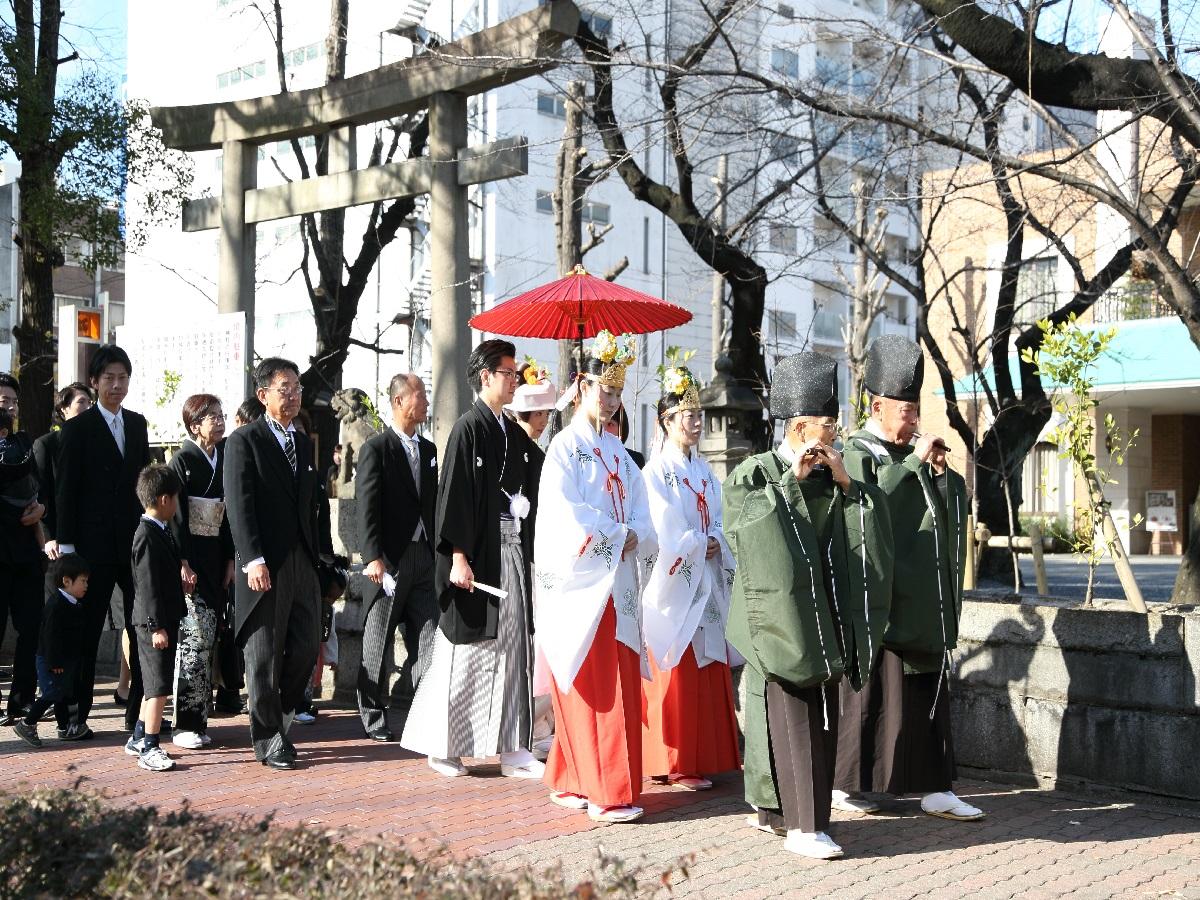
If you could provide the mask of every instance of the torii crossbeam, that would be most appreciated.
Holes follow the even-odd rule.
[[[414,57],[318,88],[249,99],[191,106],[151,108],[151,117],[168,147],[185,151],[223,150],[221,197],[188,202],[183,213],[184,231],[219,228],[218,312],[246,312],[247,359],[253,359],[255,222],[429,192],[430,202],[433,363],[433,435],[438,446],[443,448],[453,422],[466,408],[471,394],[459,370],[469,351],[470,279],[467,204],[467,186],[527,173],[527,143],[520,137],[473,148],[467,146],[467,97],[549,70],[560,62],[554,51],[576,33],[581,13],[571,0],[554,0],[529,12]],[[428,157],[353,171],[342,171],[274,187],[257,189],[257,147],[261,144],[372,123],[424,108],[430,110]]]

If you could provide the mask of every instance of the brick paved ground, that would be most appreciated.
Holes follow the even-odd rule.
[[[169,774],[146,773],[120,751],[124,736],[112,711],[97,720],[101,733],[91,742],[63,745],[51,739],[42,751],[26,750],[9,729],[0,729],[0,788],[81,784],[110,797],[113,803],[150,803],[169,808],[186,800],[197,810],[223,815],[274,816],[277,822],[332,829],[349,841],[375,838],[486,856],[499,866],[560,864],[570,875],[583,874],[603,851],[644,867],[647,881],[681,857],[694,855],[687,880],[675,874],[674,894],[698,897],[973,898],[1046,897],[1200,898],[1200,818],[1192,812],[1132,801],[1114,803],[976,782],[962,782],[960,792],[991,813],[982,823],[951,823],[921,815],[915,800],[899,801],[891,815],[871,817],[837,814],[830,833],[848,850],[844,860],[827,864],[804,860],[782,850],[782,840],[745,827],[739,777],[721,778],[713,792],[695,794],[655,785],[644,797],[647,818],[633,825],[598,827],[578,813],[551,806],[541,783],[502,778],[495,763],[472,768],[479,777],[446,779],[431,773],[420,759],[393,744],[381,745],[364,740],[352,713],[324,712],[317,724],[293,731],[305,765],[297,772],[272,772],[252,762],[245,717],[216,720],[211,729],[216,745],[204,752],[174,751],[180,768]]]

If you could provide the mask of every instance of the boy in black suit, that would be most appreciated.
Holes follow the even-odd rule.
[[[139,756],[139,767],[153,771],[167,771],[176,764],[158,744],[165,701],[172,692],[174,657],[180,622],[186,612],[179,551],[168,525],[177,512],[181,483],[174,471],[163,465],[149,465],[142,470],[137,479],[137,496],[145,511],[133,537],[132,568],[135,587],[132,621],[135,630],[144,697],[133,734],[125,746],[126,754]]]
[[[88,590],[89,566],[79,554],[67,554],[56,560],[51,567],[52,578],[57,588],[46,600],[43,607],[39,641],[36,659],[36,667],[41,694],[31,704],[24,718],[13,723],[16,734],[31,747],[42,747],[42,742],[37,732],[37,723],[46,711],[53,705],[61,732],[67,728],[69,703],[74,699],[75,676],[83,647],[86,625],[82,600]]]

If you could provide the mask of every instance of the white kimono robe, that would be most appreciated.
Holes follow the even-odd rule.
[[[678,664],[689,646],[693,648],[697,666],[701,668],[714,661],[736,666],[745,661],[727,644],[724,636],[736,563],[721,528],[722,507],[720,485],[707,463],[694,448],[689,459],[672,443],[667,443],[653,456],[643,471],[652,521],[658,537],[658,553],[654,559],[645,558],[651,567],[642,600],[643,627],[647,649],[659,670],[668,670]],[[708,537],[716,538],[720,549],[711,559],[706,559]]]
[[[656,545],[642,475],[617,437],[596,431],[585,415],[576,415],[569,426],[556,436],[549,447],[541,474],[535,545],[534,606],[537,658],[535,693],[548,691],[550,672],[560,692],[568,693],[589,651],[601,617],[611,596],[617,617],[617,640],[643,655],[640,619],[640,588],[635,554],[622,560],[622,548],[630,530],[638,534],[638,555],[653,553]]]

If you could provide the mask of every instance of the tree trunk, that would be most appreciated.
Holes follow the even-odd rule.
[[[730,286],[732,313],[729,341],[729,353],[733,366],[732,373],[739,381],[755,390],[760,397],[766,397],[769,384],[760,338],[764,312],[767,281],[766,271],[753,263],[741,269],[728,273],[727,280]],[[770,448],[772,433],[767,417],[748,416],[743,435],[752,443],[756,453]]]
[[[1171,603],[1175,605],[1200,605],[1200,526],[1200,493],[1199,491],[1190,508],[1188,527],[1189,540],[1178,571],[1171,597]]]
[[[1044,397],[1040,402],[1011,406],[1002,413],[984,435],[975,457],[974,482],[979,521],[987,526],[992,535],[1001,536],[1020,533],[1019,521],[1015,521],[1019,512],[1022,496],[1023,461],[1034,446],[1041,431],[1050,418],[1051,407]],[[1011,565],[1010,552],[1005,549],[985,548],[980,559],[980,576],[1008,577]],[[1014,519],[1010,527],[1009,513],[1010,503]]]
[[[55,387],[54,376],[57,354],[53,335],[55,294],[53,284],[54,250],[43,246],[34,236],[36,228],[28,227],[22,214],[19,232],[30,236],[21,242],[21,290],[22,308],[21,323],[15,331],[19,351],[17,373],[20,380],[20,427],[34,437],[50,431]],[[39,167],[35,165],[25,169],[18,186],[23,199],[37,197]],[[22,212],[28,207],[22,201]]]
[[[565,119],[563,136],[556,159],[555,182],[556,188],[552,197],[555,220],[557,269],[560,278],[570,274],[582,261],[582,213],[586,184],[583,174],[583,118],[585,98],[585,84],[581,81],[572,81],[568,86],[565,107]],[[577,343],[575,339],[560,339],[557,343],[558,350],[557,371],[559,392],[566,390],[569,385]],[[571,411],[567,410],[560,416],[555,416],[550,438],[569,421]]]

